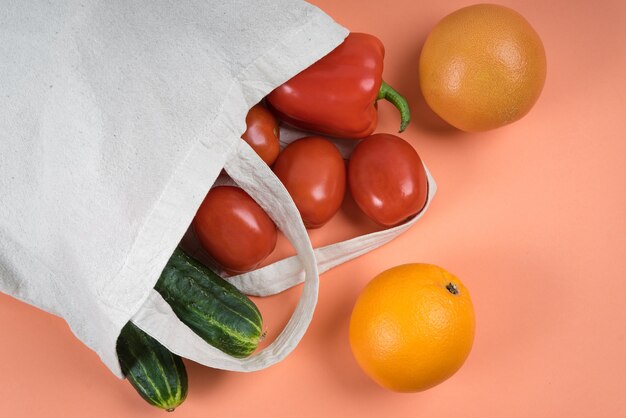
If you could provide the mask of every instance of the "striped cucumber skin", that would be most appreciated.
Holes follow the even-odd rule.
[[[262,317],[256,305],[243,293],[202,264],[188,256],[177,247],[165,268],[155,288],[172,308],[177,317],[198,335],[211,345],[234,357],[241,358],[249,356],[257,347],[262,335]]]
[[[123,373],[142,398],[152,405],[171,412],[184,401],[187,395],[188,387],[187,373],[181,358],[171,352],[157,341],[131,323],[129,321],[122,330],[117,343],[117,353]]]

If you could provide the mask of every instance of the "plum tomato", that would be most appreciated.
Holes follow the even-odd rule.
[[[367,216],[380,225],[388,227],[397,225],[419,212],[426,203],[428,188],[427,178],[423,164],[418,154],[410,144],[401,138],[388,134],[375,134],[361,141],[354,149],[350,157],[348,165],[348,182],[351,193],[356,203]]]
[[[244,191],[238,187],[228,186],[219,186],[211,189],[198,210],[193,221],[193,228],[202,246],[212,258],[230,273],[241,273],[255,269],[274,250],[277,240],[277,229],[274,223],[261,207]]]
[[[288,145],[279,155],[273,167],[274,172],[284,185],[293,199],[307,228],[319,228],[331,219],[341,206],[344,197],[346,185],[346,176],[345,163],[342,156],[336,146],[326,138],[314,136],[299,139]]]
[[[277,157],[280,151],[278,121],[269,110],[259,103],[251,108],[246,117],[246,122],[247,128],[242,137],[269,166],[273,164]]]

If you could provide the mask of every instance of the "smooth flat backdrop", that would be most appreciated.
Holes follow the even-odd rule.
[[[314,0],[316,4],[349,29],[378,35],[387,48],[384,77],[410,100],[414,120],[402,136],[416,148],[438,181],[439,191],[429,212],[406,234],[382,248],[322,275],[318,308],[310,328],[299,346],[284,362],[258,373],[241,374],[212,370],[187,361],[190,391],[187,401],[171,416],[182,417],[626,417],[626,310],[624,278],[626,274],[626,81],[626,3],[616,0],[555,2],[501,1],[524,15],[540,34],[548,54],[548,78],[542,95],[534,109],[519,122],[488,133],[466,134],[449,127],[428,110],[419,91],[417,69],[420,50],[429,30],[446,14],[472,3],[460,1],[394,2]],[[361,372],[351,355],[347,335],[350,312],[360,290],[376,273],[407,261],[435,263],[456,274],[470,290],[476,311],[477,331],[473,350],[463,368],[448,381],[421,394],[397,394],[379,388]],[[20,418],[57,417],[152,417],[166,414],[145,404],[128,384],[113,377],[95,355],[76,340],[62,320],[0,294],[0,417]],[[348,197],[341,212],[326,227],[311,234],[317,246],[377,229],[359,214]],[[286,321],[298,298],[299,287],[270,298],[257,301],[264,315],[270,342]],[[399,117],[389,104],[380,104],[379,132],[396,132]],[[289,246],[282,241],[272,260],[290,253]]]

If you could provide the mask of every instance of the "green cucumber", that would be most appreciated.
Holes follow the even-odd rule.
[[[152,405],[171,412],[184,401],[187,395],[188,387],[187,373],[181,358],[171,352],[157,341],[141,330],[129,321],[122,330],[117,343],[117,351],[122,371],[130,383],[136,390],[142,398]]]
[[[257,347],[262,337],[262,317],[256,306],[248,297],[208,268],[185,254],[181,249],[177,247],[162,273],[155,287],[180,320],[209,344],[234,357],[241,358],[249,356]]]

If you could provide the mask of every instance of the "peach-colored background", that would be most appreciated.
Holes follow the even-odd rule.
[[[300,345],[283,363],[257,373],[239,374],[208,369],[187,361],[191,387],[187,402],[174,413],[178,417],[459,417],[626,417],[626,311],[624,279],[626,275],[626,50],[626,5],[620,0],[582,1],[502,1],[525,15],[543,39],[548,57],[548,78],[541,99],[527,117],[512,125],[484,134],[465,134],[449,128],[427,109],[418,89],[417,65],[420,48],[430,28],[445,14],[472,3],[460,1],[343,1],[315,0],[315,4],[352,30],[373,33],[382,39],[387,49],[385,79],[408,97],[415,120],[402,136],[413,144],[436,177],[440,189],[428,214],[406,234],[385,247],[327,273],[322,278],[318,308],[310,328]],[[378,272],[403,262],[435,262],[456,274],[470,289],[476,309],[477,331],[473,352],[460,372],[436,388],[417,394],[397,394],[380,389],[361,373],[350,353],[346,330],[352,306],[361,288]],[[94,354],[76,340],[62,320],[0,294],[0,417],[152,417],[166,414],[144,404],[128,384],[113,377]],[[374,229],[348,202],[329,227],[312,234],[316,244]],[[298,288],[258,302],[265,316],[270,340],[284,324],[300,293]],[[399,120],[391,105],[380,104],[380,131],[394,132]],[[283,244],[274,257],[288,252]]]

